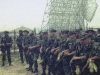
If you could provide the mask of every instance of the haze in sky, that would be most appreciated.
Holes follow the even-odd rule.
[[[32,29],[34,29],[35,26],[35,28],[39,28],[41,27],[44,13],[47,2],[47,0],[0,0],[0,31],[7,30],[11,30],[22,26],[22,25],[26,27],[28,27]],[[98,7],[95,15],[91,23],[89,23],[89,26],[92,27],[99,26],[100,28],[100,0],[97,0]]]

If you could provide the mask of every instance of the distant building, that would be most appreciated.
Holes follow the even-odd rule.
[[[9,35],[12,37],[13,40],[15,35],[15,40],[19,34],[19,30],[20,30],[24,31],[22,30],[28,30],[30,33],[34,31],[33,30],[29,28],[22,26],[20,27],[15,29],[11,31],[9,31]],[[3,35],[3,32],[0,32],[0,37],[4,36]]]

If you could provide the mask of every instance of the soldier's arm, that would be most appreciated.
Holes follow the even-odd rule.
[[[24,43],[22,43],[22,47],[25,48]]]
[[[33,48],[31,49],[36,48],[41,46],[41,42],[37,37],[37,45],[31,47]]]
[[[24,43],[22,43],[22,46],[24,46]]]
[[[60,47],[56,47],[58,48],[53,48],[51,51],[51,52],[58,51]]]
[[[93,60],[100,59],[100,56],[95,56],[93,57],[89,58]]]
[[[42,49],[43,47],[41,45],[40,50],[40,54],[42,54]]]
[[[29,47],[30,49],[31,50],[40,46],[39,44],[34,46]]]
[[[82,59],[80,60],[85,59],[88,58],[86,56],[82,56],[78,57],[77,56],[73,56],[73,57],[70,62],[71,64],[73,61],[74,60],[79,60]]]
[[[100,59],[100,56],[95,56],[90,58],[88,59],[87,62],[83,68],[82,71],[84,71],[84,69],[88,66],[89,62],[90,59],[93,60],[95,60]]]
[[[82,59],[80,60],[85,59],[88,57],[84,56],[80,56],[80,57],[75,56],[74,58],[73,56],[73,60],[77,60]]]

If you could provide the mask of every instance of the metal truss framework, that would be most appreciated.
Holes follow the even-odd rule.
[[[65,29],[70,30],[78,29],[81,28],[85,29],[86,26],[85,25],[84,21],[86,21],[90,22],[92,19],[94,15],[97,8],[97,5],[95,0],[48,0],[47,3],[45,10],[43,19],[42,23],[41,30],[45,30],[50,29],[52,28],[57,30],[60,31]]]

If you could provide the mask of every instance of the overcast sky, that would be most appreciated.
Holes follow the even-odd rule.
[[[32,29],[34,29],[34,27],[38,28],[41,27],[44,13],[47,1],[48,0],[0,0],[0,31],[5,30],[10,30],[14,28],[14,29],[19,27],[23,25],[23,26],[28,27]],[[96,12],[95,16],[92,21],[92,22],[88,24],[91,26],[95,26],[95,25],[100,27],[99,24],[100,26],[100,0],[97,0],[98,6],[98,8]]]

